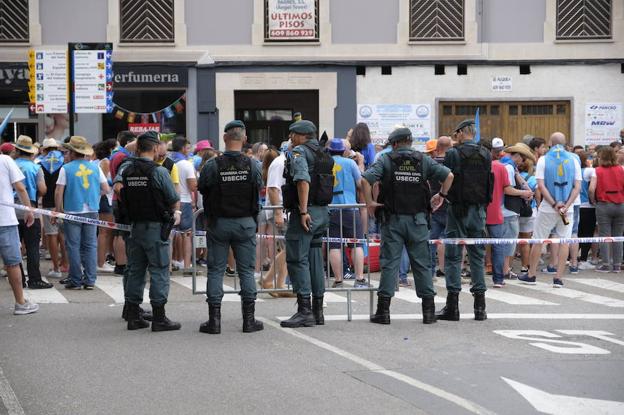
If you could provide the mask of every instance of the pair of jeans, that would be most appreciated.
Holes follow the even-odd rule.
[[[445,208],[442,212],[438,211],[434,212],[431,216],[430,225],[431,226],[430,230],[429,239],[435,240],[433,239],[445,238],[446,233],[445,232],[447,220],[447,213]],[[433,245],[429,245],[431,254],[431,270],[432,276],[435,276],[435,272],[437,261],[437,245],[431,244]]]
[[[506,245],[498,244],[493,244],[491,247],[491,256],[493,276],[493,283],[501,283],[504,279],[503,266],[507,248]],[[487,225],[489,238],[496,239],[503,238],[505,228],[505,224],[494,224],[492,225]]]
[[[616,204],[612,203],[598,202],[596,209],[596,214],[599,232],[599,237],[615,237],[622,236],[624,229],[624,204]],[[601,243],[600,248],[601,264],[609,266],[611,263],[615,266],[621,266],[623,255],[623,247],[622,242],[613,242],[611,243]]]
[[[593,237],[596,225],[596,209],[593,207],[581,207],[580,212],[580,220],[578,232],[578,238]],[[581,243],[580,246],[580,261],[587,261],[589,252],[591,248],[592,243]]]
[[[33,224],[29,227],[28,227],[23,219],[20,219],[18,227],[20,239],[23,239],[26,251],[27,259],[27,265],[28,281],[31,282],[41,281],[40,262],[40,253],[39,249],[41,238],[41,227],[39,219],[35,219]]]
[[[63,226],[65,237],[65,243],[69,265],[69,272],[68,276],[71,283],[76,286],[87,285],[94,285],[96,280],[97,262],[97,225],[86,224],[65,220]],[[88,212],[72,215],[92,219],[98,219],[98,212]]]

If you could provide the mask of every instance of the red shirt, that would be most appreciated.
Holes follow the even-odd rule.
[[[618,164],[617,166],[603,167],[597,167],[595,173],[597,178],[596,193],[596,197],[597,201],[602,202],[618,204],[624,203],[624,170]]]
[[[504,220],[502,211],[502,207],[504,194],[504,188],[511,185],[509,180],[509,176],[504,165],[497,160],[493,160],[491,165],[491,169],[494,176],[494,184],[493,188],[492,201],[487,207],[486,222],[487,225],[494,225],[503,224]]]
[[[127,156],[124,152],[120,151],[118,151],[118,152],[114,154],[110,161],[110,167],[109,167],[112,180],[114,180],[117,174],[118,167],[119,167],[121,163]],[[117,195],[114,191],[113,194],[113,200],[117,200]]]

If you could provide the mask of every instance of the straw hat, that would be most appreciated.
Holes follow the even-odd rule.
[[[38,149],[37,147],[33,145],[33,143],[32,139],[28,136],[24,135],[20,135],[17,140],[15,144],[14,143],[15,148],[24,152],[32,154],[37,154],[39,150]]]
[[[87,141],[85,137],[79,136],[71,136],[69,143],[62,143],[63,147],[75,152],[86,156],[90,156],[94,153],[91,145]]]
[[[530,159],[534,162],[536,162],[536,160],[535,156],[531,150],[530,147],[525,144],[520,142],[506,148],[505,151],[507,154],[517,153],[526,158]]]
[[[53,138],[47,138],[43,140],[42,147],[43,149],[52,148],[58,148],[59,146],[58,142]]]

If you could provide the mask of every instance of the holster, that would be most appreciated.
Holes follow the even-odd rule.
[[[161,241],[165,242],[169,240],[170,235],[173,229],[175,221],[175,218],[169,215],[166,215],[165,220],[163,222],[161,227],[161,231],[160,235]]]

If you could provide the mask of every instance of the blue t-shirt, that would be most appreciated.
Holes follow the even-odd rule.
[[[334,166],[333,170],[334,174],[334,195],[332,200],[332,204],[357,204],[357,183],[361,177],[361,173],[356,163],[351,159],[340,156],[333,156],[334,162]]]

